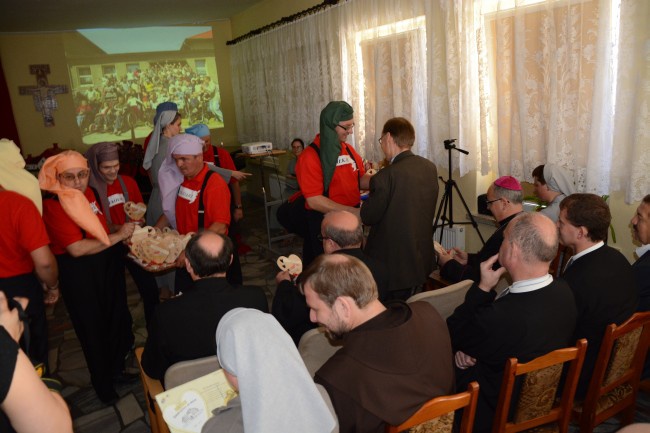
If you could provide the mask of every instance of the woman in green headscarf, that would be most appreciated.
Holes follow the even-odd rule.
[[[354,126],[354,112],[351,106],[343,101],[332,101],[320,113],[320,133],[315,138],[312,144],[304,150],[296,166],[296,174],[301,191],[306,201],[308,232],[304,240],[303,253],[303,262],[306,267],[315,257],[323,252],[322,242],[317,239],[320,234],[320,224],[324,213],[333,210],[347,210],[357,214],[360,201],[359,189],[368,189],[369,177],[365,175],[362,159],[351,145],[345,142],[352,133]]]

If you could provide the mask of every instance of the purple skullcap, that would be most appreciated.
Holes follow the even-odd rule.
[[[505,189],[516,191],[521,191],[522,189],[521,185],[517,179],[511,176],[503,176],[494,181],[495,185]]]

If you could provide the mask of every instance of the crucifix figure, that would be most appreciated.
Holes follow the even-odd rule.
[[[36,75],[37,86],[19,86],[19,93],[22,95],[32,95],[36,110],[42,114],[45,126],[48,127],[54,126],[53,111],[58,108],[58,104],[55,95],[59,94],[68,93],[68,86],[64,85],[49,85],[47,76],[50,72],[50,68],[48,64],[43,64],[39,65],[30,65],[30,74]]]

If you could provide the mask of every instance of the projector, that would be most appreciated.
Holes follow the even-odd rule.
[[[246,154],[251,155],[267,153],[272,151],[272,142],[252,142],[254,143],[243,144],[241,147],[242,151]]]

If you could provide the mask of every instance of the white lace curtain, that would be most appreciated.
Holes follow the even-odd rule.
[[[650,31],[650,3],[646,0],[351,0],[325,12],[235,45],[230,51],[239,137],[240,142],[267,140],[284,149],[295,135],[309,142],[318,131],[319,112],[329,100],[346,99],[355,109],[354,145],[370,161],[383,157],[377,143],[383,123],[392,116],[409,117],[416,129],[416,152],[446,168],[447,156],[441,142],[448,138],[458,138],[457,144],[470,152],[469,156],[453,155],[454,165],[463,175],[471,170],[492,171],[530,180],[530,174],[536,165],[551,162],[573,169],[580,189],[601,194],[624,189],[628,202],[639,200],[650,191]]]

